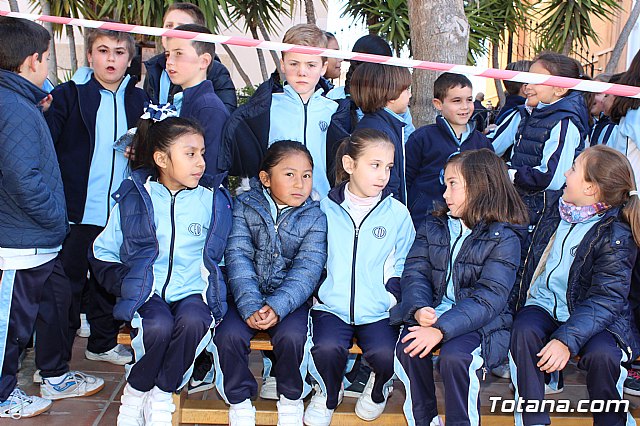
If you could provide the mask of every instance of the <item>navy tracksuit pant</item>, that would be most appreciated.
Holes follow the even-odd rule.
[[[393,376],[394,372],[394,351],[398,335],[398,327],[390,326],[388,318],[370,324],[356,325],[347,324],[334,314],[317,310],[311,310],[311,316],[312,322],[311,337],[313,345],[311,349],[310,371],[327,396],[327,409],[335,409],[338,404],[338,396],[342,384],[350,348],[355,335],[358,345],[362,350],[364,358],[372,369],[376,376],[372,392],[372,400],[378,404],[384,401],[383,390]]]
[[[194,361],[197,356],[209,344],[211,337],[210,329],[214,322],[209,308],[200,294],[188,296],[179,301],[169,304],[155,293],[146,303],[139,308],[131,322],[134,336],[131,343],[134,353],[135,364],[125,366],[128,383],[135,389],[144,392],[151,390],[155,386],[166,392],[176,392],[184,386],[191,376]]]
[[[114,348],[117,343],[117,336],[121,322],[113,319],[113,309],[117,298],[110,294],[101,286],[97,282],[91,272],[87,278],[90,269],[87,254],[96,238],[104,228],[99,226],[71,224],[70,232],[64,242],[59,255],[66,275],[71,283],[71,303],[67,306],[60,306],[61,313],[66,308],[69,317],[67,331],[68,346],[69,350],[65,355],[68,362],[71,358],[71,350],[77,329],[81,326],[79,317],[81,312],[83,291],[88,292],[88,304],[86,308],[87,319],[91,328],[91,333],[87,343],[87,350],[96,353],[106,352]],[[37,346],[36,351],[41,350],[41,346]]]
[[[22,270],[0,270],[0,401],[5,401],[17,384],[16,376],[18,368],[18,357],[30,340],[35,328],[37,332],[37,342],[42,348],[36,352],[36,365],[41,371],[42,377],[57,377],[67,372],[69,368],[64,356],[68,350],[66,336],[62,331],[67,323],[67,316],[60,318],[58,308],[60,304],[68,304],[70,300],[69,284],[65,285],[65,277],[60,260],[56,258],[40,266]]]
[[[480,402],[479,398],[480,384],[479,376],[484,362],[481,356],[481,334],[476,331],[456,337],[440,345],[440,374],[443,381],[445,392],[445,414],[447,426],[478,425],[480,421]],[[406,391],[406,399],[403,408],[409,426],[428,426],[433,418],[438,414],[434,380],[432,354],[422,358],[418,356],[411,357],[403,351],[412,341],[402,343],[401,340],[410,332],[406,326],[397,342],[395,371],[397,375],[404,384]]]
[[[513,323],[510,351],[509,355],[512,379],[516,392],[515,399],[521,398],[525,400],[543,400],[545,389],[544,374],[536,365],[540,358],[536,355],[549,342],[549,337],[561,324],[552,318],[546,310],[537,306],[525,306],[517,314]],[[619,348],[613,335],[605,330],[593,336],[580,350],[579,368],[587,371],[587,387],[590,400],[619,400],[623,398],[622,385],[627,375],[627,369],[620,364],[627,361],[627,355]],[[594,425],[619,426],[635,423],[630,413],[606,412],[608,413],[594,413]],[[550,415],[545,412],[539,413],[525,412],[515,414],[516,425],[550,425]]]
[[[216,387],[227,403],[236,404],[256,396],[258,387],[255,379],[249,368],[250,340],[259,331],[249,327],[240,315],[234,302],[230,300],[228,304],[228,310],[223,320],[214,331],[212,352],[216,369]],[[308,331],[308,319],[309,305],[305,303],[285,317],[273,327],[265,331],[270,335],[275,361],[270,374],[277,379],[277,392],[291,400],[297,400],[304,397],[311,390],[304,380],[306,376],[308,353],[306,346]]]

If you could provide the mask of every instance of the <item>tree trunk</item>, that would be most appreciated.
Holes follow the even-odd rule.
[[[567,38],[563,46],[562,52],[564,55],[568,55],[572,52],[573,48],[573,44],[574,38],[572,34],[568,34]]]
[[[11,13],[12,12],[19,12],[19,8],[18,5],[17,0],[9,0],[9,5]]]
[[[640,0],[636,0],[635,4],[627,21],[624,26],[612,52],[610,59],[605,70],[606,73],[615,73],[622,53],[630,35],[640,15]]]
[[[499,58],[499,43],[500,42],[496,41],[492,43],[492,67],[496,69],[500,69]],[[502,83],[502,80],[495,79],[494,81],[497,92],[499,99],[499,105],[502,106],[504,105],[506,100],[504,91]]]
[[[280,65],[280,59],[278,56],[277,52],[272,50],[268,50],[274,62],[276,69],[280,76],[281,81],[284,82],[285,78]],[[260,20],[258,23],[258,27],[265,41],[270,41],[270,37],[263,22]]]
[[[462,0],[408,0],[413,55],[415,59],[455,64],[466,64],[469,34],[469,25],[465,14]],[[413,87],[412,114],[415,126],[419,127],[434,122],[436,113],[432,105],[433,91],[433,83],[440,73],[427,70],[413,70]]]
[[[253,86],[251,80],[247,74],[243,69],[236,56],[229,46],[225,44],[221,44],[223,48],[229,56],[235,67],[238,72],[245,83],[246,86]]]
[[[57,64],[56,47],[54,41],[54,36],[52,23],[48,22],[44,22],[44,26],[49,33],[51,37],[50,44],[50,58],[48,64],[48,70],[49,68],[48,77],[54,86],[58,84],[59,80],[57,74]],[[40,7],[43,15],[50,15],[50,5],[48,0],[39,0]]]
[[[308,24],[316,24],[316,20],[315,13],[314,4],[313,0],[304,0],[305,6],[305,12]]]
[[[75,38],[74,27],[70,25],[66,25],[66,31],[69,42],[70,56],[71,72],[72,76],[76,72],[78,67],[78,63],[76,49],[76,43]]]
[[[261,49],[256,49],[257,54],[260,68],[263,79],[265,82],[269,77],[266,66],[263,50]],[[250,25],[249,28],[253,38],[258,40],[259,38],[257,31],[257,25]]]

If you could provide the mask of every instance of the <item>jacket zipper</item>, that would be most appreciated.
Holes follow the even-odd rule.
[[[564,246],[570,234],[574,228],[576,224],[572,223],[570,226],[569,230],[566,235],[562,242],[560,259],[558,263],[550,272],[547,276],[546,285],[547,288],[550,292],[550,279],[553,273],[558,269],[561,264],[562,260],[564,256]],[[554,298],[553,317],[556,321],[558,320],[557,313],[557,295],[552,291]]]
[[[303,144],[306,148],[307,144],[307,125],[308,115],[307,117],[308,102],[306,103],[303,102],[304,111],[304,115],[303,138]]]
[[[106,217],[109,218],[110,210],[110,196],[111,196],[114,177],[115,166],[115,162],[116,150],[112,148],[111,169],[109,185],[107,196],[107,212]],[[110,92],[113,96],[114,116],[114,141],[118,139],[117,130],[117,125],[118,121],[117,112],[117,104],[116,93]]]
[[[167,277],[162,289],[162,299],[166,301],[166,290],[168,285],[170,281],[172,271],[175,240],[175,202],[176,196],[183,190],[178,190],[175,194],[171,193],[171,236],[170,243],[169,260],[167,273]]]
[[[355,222],[351,216],[348,212],[342,205],[338,204],[345,212],[352,222],[354,229],[354,241],[352,259],[351,284],[350,307],[350,324],[355,326],[355,304],[356,278],[355,274],[356,268],[356,259],[360,228],[364,222],[382,202],[386,197],[378,202],[364,217],[360,223],[360,226],[356,226]]]
[[[452,276],[453,272],[453,262],[454,264],[453,254],[457,245],[460,240],[462,236],[463,230],[462,225],[460,231],[460,232],[453,244],[450,250],[449,255],[449,269],[445,283],[445,289],[444,298],[445,296],[446,298],[447,294],[448,283]],[[455,284],[454,287],[454,296],[456,296],[455,293]]]

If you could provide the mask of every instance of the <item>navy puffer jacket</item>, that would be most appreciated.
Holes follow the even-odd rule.
[[[130,179],[124,180],[118,190],[113,195],[119,206],[123,240],[119,255],[122,263],[108,262],[96,259],[91,248],[89,250],[89,260],[97,280],[108,292],[118,297],[114,310],[114,318],[130,322],[135,312],[148,300],[153,290],[153,266],[159,251],[154,220],[154,212],[151,197],[144,185],[150,175],[148,170],[140,169],[132,172]],[[219,264],[222,260],[232,221],[232,201],[228,191],[221,185],[226,176],[222,174],[215,177],[204,175],[198,184],[214,191],[211,226],[206,239],[203,256],[203,263],[209,273],[206,301],[216,322],[220,322],[227,310],[227,288]]]
[[[40,248],[55,248],[63,242],[69,229],[62,181],[57,159],[50,133],[38,104],[48,94],[18,74],[0,69],[0,247],[21,249]]]
[[[225,259],[229,283],[240,314],[245,320],[255,312],[266,304],[274,310],[281,320],[308,300],[317,286],[327,259],[327,220],[317,201],[307,200],[302,206],[284,210],[274,222],[269,202],[266,198],[260,182],[254,178],[251,182],[251,190],[237,197],[233,213],[233,226],[225,254]]]
[[[633,319],[628,299],[632,269],[638,252],[629,225],[622,220],[620,208],[616,207],[606,211],[598,223],[589,230],[577,247],[575,257],[569,272],[567,293],[566,297],[570,316],[569,320],[558,328],[550,337],[564,343],[570,350],[572,356],[576,356],[589,339],[598,333],[606,330],[613,334],[621,348],[627,353],[630,360],[640,355],[640,337]],[[544,251],[561,220],[558,208],[558,203],[563,191],[545,191],[545,205],[543,214],[533,236],[533,240],[524,263],[523,272],[514,290],[511,305],[518,309],[524,305],[532,278]]]
[[[513,319],[507,303],[515,281],[520,259],[520,241],[516,233],[517,226],[504,223],[481,223],[475,226],[471,233],[464,241],[452,266],[456,304],[439,318],[433,326],[443,332],[443,342],[473,331],[480,331],[482,338],[482,355],[486,367],[491,369],[506,360],[510,339],[510,330]],[[416,239],[406,260],[401,282],[402,302],[391,310],[391,324],[418,325],[413,314],[422,307],[437,307],[441,302],[446,291],[448,266],[450,261],[450,235],[447,223],[448,218],[429,215],[418,230]]]

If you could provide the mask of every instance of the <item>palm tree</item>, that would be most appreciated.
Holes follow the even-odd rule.
[[[560,51],[566,55],[570,54],[576,44],[583,45],[587,44],[589,39],[598,41],[598,35],[592,25],[593,18],[605,21],[611,21],[621,8],[617,0],[550,0],[544,3],[538,15],[541,17],[538,29],[542,42],[540,48],[547,50]]]
[[[627,42],[631,32],[637,21],[640,15],[640,0],[635,2],[634,6],[627,21],[624,26],[612,52],[610,59],[606,67],[605,72],[609,73],[613,73],[616,69],[623,50]]]
[[[17,0],[9,0],[10,11],[13,12],[19,12],[19,8],[18,5]]]

